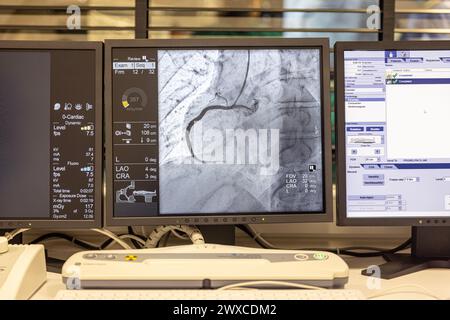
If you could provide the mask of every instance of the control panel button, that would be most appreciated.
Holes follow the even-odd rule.
[[[324,260],[328,259],[328,255],[327,254],[318,252],[319,253],[315,253],[313,256],[314,259],[319,260]]]
[[[300,254],[296,254],[294,257],[296,260],[301,261],[305,261],[309,259],[308,255],[299,253]]]
[[[125,255],[125,260],[128,261],[135,261],[137,260],[137,256],[135,255],[127,255],[126,257]]]

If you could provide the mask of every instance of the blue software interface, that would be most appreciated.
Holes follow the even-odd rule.
[[[450,217],[450,50],[385,50],[381,51],[348,51],[344,52],[345,68],[345,113],[347,217],[351,218],[402,217]]]

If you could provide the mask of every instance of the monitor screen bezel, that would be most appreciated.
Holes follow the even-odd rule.
[[[105,121],[106,169],[105,226],[151,225],[172,224],[222,225],[229,224],[266,223],[324,222],[331,222],[333,218],[332,196],[331,127],[329,91],[330,87],[329,62],[329,39],[288,39],[272,38],[254,39],[250,38],[218,39],[168,39],[146,40],[105,40]],[[113,213],[114,207],[113,187],[112,132],[112,74],[111,70],[112,58],[112,49],[117,48],[147,48],[172,48],[176,49],[185,48],[191,49],[198,48],[252,48],[259,49],[292,47],[318,48],[321,52],[322,88],[321,92],[322,106],[323,157],[324,183],[323,188],[324,210],[320,212],[284,213],[274,214],[276,213],[259,214],[245,213],[241,215],[233,213],[208,215],[202,214],[160,216],[154,217],[114,217]]]
[[[450,50],[450,41],[383,41],[381,42],[336,42],[334,49],[335,61],[334,60],[335,72],[335,85],[336,149],[336,171],[337,177],[336,190],[337,224],[341,226],[441,226],[450,225],[450,212],[448,217],[435,217],[431,216],[398,218],[400,217],[386,218],[375,217],[363,218],[347,217],[347,211],[346,200],[347,196],[346,169],[345,110],[344,55],[345,51],[410,50]]]
[[[103,172],[103,124],[102,120],[103,114],[103,42],[98,42],[76,41],[75,42],[63,41],[0,41],[0,50],[34,50],[38,51],[53,50],[82,50],[95,51],[96,67],[95,72],[96,78],[95,99],[97,107],[95,111],[96,122],[95,153],[95,191],[94,220],[61,220],[41,219],[37,220],[31,219],[12,220],[0,219],[0,228],[41,228],[58,229],[81,228],[96,228],[101,227],[103,214],[102,208]]]

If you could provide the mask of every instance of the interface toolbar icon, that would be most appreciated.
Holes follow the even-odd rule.
[[[79,170],[82,172],[90,172],[94,171],[94,170],[93,166],[85,166],[87,167],[83,167]]]
[[[90,131],[94,130],[94,125],[87,125],[89,126],[85,126],[81,127],[81,131]]]
[[[129,130],[124,131],[118,130],[116,130],[115,135],[118,136],[126,135],[131,137],[131,131]]]

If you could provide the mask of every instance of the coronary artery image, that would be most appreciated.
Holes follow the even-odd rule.
[[[321,54],[318,48],[287,48],[283,49],[210,49],[206,50],[182,49],[159,50],[157,66],[158,82],[160,214],[215,214],[238,213],[284,213],[319,212],[323,210],[322,169],[322,155]]]

